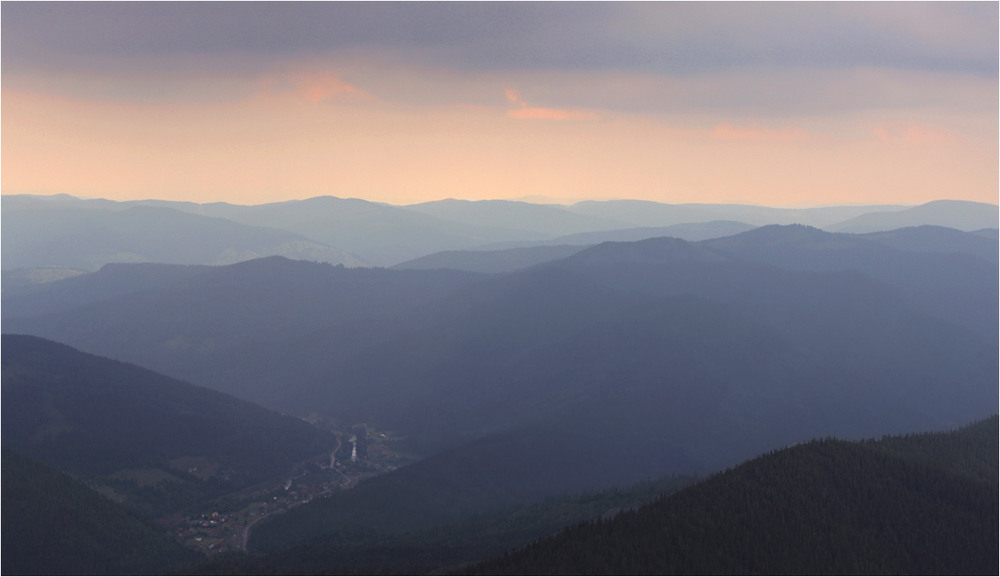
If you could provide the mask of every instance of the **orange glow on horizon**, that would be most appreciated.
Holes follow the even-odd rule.
[[[779,206],[800,206],[847,203],[919,203],[941,198],[998,202],[997,142],[990,139],[991,126],[964,137],[965,126],[982,126],[973,118],[909,119],[903,115],[878,122],[866,117],[792,125],[704,118],[680,126],[670,117],[618,114],[601,117],[595,112],[527,106],[514,88],[503,93],[508,106],[455,106],[428,108],[395,105],[371,97],[335,75],[297,76],[292,90],[266,90],[247,100],[206,104],[124,104],[80,100],[2,89],[2,193],[70,194],[119,200],[145,198],[248,204],[330,195],[405,204],[445,198],[629,198],[667,202],[730,202]]]

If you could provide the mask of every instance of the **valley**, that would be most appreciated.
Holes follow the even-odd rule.
[[[337,438],[337,445],[329,452],[295,464],[287,475],[220,497],[212,502],[200,504],[195,512],[169,515],[156,520],[156,524],[164,528],[186,547],[207,555],[237,551],[246,551],[250,533],[254,525],[272,515],[281,514],[293,508],[356,486],[362,480],[392,471],[412,461],[390,448],[395,437],[390,433],[366,430],[364,456],[358,457],[356,435],[331,431]],[[352,450],[340,452],[349,445]]]

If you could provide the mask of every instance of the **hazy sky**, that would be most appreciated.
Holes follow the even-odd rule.
[[[918,203],[939,198],[998,201],[998,3],[979,3],[235,3],[2,3],[2,192],[257,203],[329,194],[403,204],[442,198],[635,198],[671,202],[737,202],[786,206],[843,203]]]

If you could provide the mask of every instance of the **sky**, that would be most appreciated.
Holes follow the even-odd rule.
[[[0,192],[254,204],[329,195],[403,204],[448,198],[569,202],[582,199],[632,198],[671,203],[737,203],[785,206],[848,204],[916,204],[943,198],[997,203],[1000,126],[998,86],[998,3],[822,3],[680,2],[600,3],[379,3],[313,2],[54,3],[9,1],[0,4],[0,62],[2,66]]]

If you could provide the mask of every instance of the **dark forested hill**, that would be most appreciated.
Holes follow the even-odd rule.
[[[268,552],[214,559],[199,571],[205,574],[411,574],[443,573],[442,568],[478,561],[555,533],[563,528],[640,506],[690,484],[694,479],[687,477],[671,477],[639,484],[627,489],[573,495],[484,514],[453,524],[441,524],[441,515],[425,520],[406,518],[413,510],[391,511],[403,500],[415,494],[411,491],[399,499],[374,502],[363,498],[355,502],[356,491],[345,493],[337,503],[348,508],[347,514],[295,519],[296,525],[261,523],[261,530],[254,529],[254,550]],[[470,503],[465,498],[451,499],[445,497],[435,502],[444,508],[467,507]],[[375,523],[362,524],[365,508],[379,518]],[[313,534],[313,540],[299,542],[302,534]],[[322,523],[325,528],[309,527],[310,523]],[[283,532],[290,527],[296,529],[290,536]]]
[[[563,574],[983,574],[998,573],[998,423],[995,417],[955,432],[885,439],[879,442],[853,443],[831,440],[815,441],[765,455],[649,505],[610,519],[584,524],[503,557],[461,570],[461,574],[512,575]]]
[[[158,529],[131,512],[66,475],[5,449],[2,454],[2,570],[4,575],[112,575],[173,574],[198,562],[201,556],[184,548]]]
[[[287,472],[295,462],[329,450],[336,443],[332,436],[301,420],[276,413],[214,391],[174,380],[133,365],[85,354],[63,345],[30,336],[2,335],[2,435],[4,446],[32,457],[52,467],[72,473],[107,488],[137,510],[150,515],[171,511]]]

